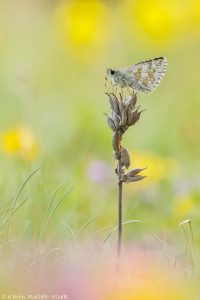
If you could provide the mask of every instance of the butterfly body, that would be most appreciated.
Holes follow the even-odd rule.
[[[154,59],[138,63],[126,68],[114,70],[110,68],[107,69],[107,74],[111,79],[114,85],[118,85],[122,88],[128,87],[139,92],[147,93],[152,91],[158,86],[164,75],[166,70],[167,65],[167,61],[165,57],[154,58]]]

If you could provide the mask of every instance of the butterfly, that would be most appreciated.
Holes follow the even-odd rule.
[[[112,81],[113,85],[117,85],[124,89],[124,87],[131,88],[138,92],[148,93],[153,91],[160,83],[165,73],[167,65],[167,59],[163,57],[156,58],[138,63],[126,68],[117,69],[107,68],[107,75]]]

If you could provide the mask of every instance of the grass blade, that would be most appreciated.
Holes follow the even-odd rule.
[[[6,236],[6,240],[8,240],[9,232],[11,221],[12,215],[13,217],[13,213],[15,210],[16,205],[20,195],[22,191],[33,175],[37,173],[40,169],[39,167],[38,169],[37,169],[32,173],[30,175],[25,181],[19,190],[19,191],[13,201],[13,206],[11,201],[12,208],[11,206],[11,211],[8,218],[8,224]]]

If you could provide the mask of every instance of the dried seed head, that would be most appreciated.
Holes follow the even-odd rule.
[[[139,120],[141,112],[138,112],[138,107],[135,111],[135,106],[137,102],[137,94],[127,97],[123,97],[121,93],[119,94],[119,98],[113,93],[106,93],[109,99],[111,110],[111,111],[108,118],[107,116],[107,121],[110,128],[115,132],[120,131],[123,135],[127,129],[131,126],[133,125]]]
[[[128,150],[121,145],[122,136],[127,129],[138,121],[142,112],[143,111],[139,111],[139,106],[136,110],[137,97],[137,93],[129,97],[124,97],[120,93],[118,98],[114,93],[106,93],[109,99],[109,102],[111,107],[111,111],[109,115],[107,115],[107,122],[110,128],[113,130],[112,145],[114,152],[114,159],[119,160],[121,159],[121,165],[127,169],[127,171],[130,166],[130,156]],[[124,169],[122,169],[121,178],[122,181],[127,183],[132,182],[136,182],[146,177],[138,174],[146,168],[142,169],[138,168],[128,172],[124,175]]]
[[[121,146],[121,152],[120,150],[121,156],[122,166],[125,166],[127,170],[129,168],[130,164],[130,156],[127,149]]]

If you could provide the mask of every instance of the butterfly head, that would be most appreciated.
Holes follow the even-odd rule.
[[[107,68],[107,73],[106,71],[107,75],[107,76],[112,77],[115,75],[115,70],[114,70],[111,68]]]
[[[111,68],[107,68],[106,74],[107,76],[106,77],[106,81],[109,77],[114,85],[115,82],[115,79],[116,71]]]

